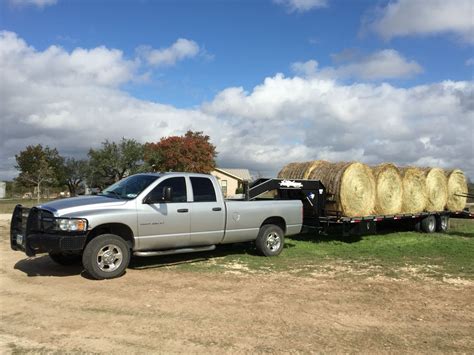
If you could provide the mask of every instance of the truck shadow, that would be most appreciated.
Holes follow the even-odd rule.
[[[50,259],[47,255],[36,257],[23,259],[19,261],[14,265],[14,269],[19,270],[23,272],[30,277],[43,276],[64,277],[78,275],[88,278],[88,275],[83,271],[83,267],[81,264],[71,265],[65,266],[57,264]]]
[[[237,244],[220,245],[213,251],[170,255],[150,257],[132,257],[129,268],[134,269],[140,269],[157,268],[206,262],[214,258],[225,257],[231,255],[235,256],[240,255],[260,256],[259,255],[253,243],[235,243]],[[291,243],[285,243],[285,249],[294,247],[295,245]]]

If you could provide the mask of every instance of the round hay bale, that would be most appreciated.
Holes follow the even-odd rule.
[[[311,163],[312,162],[293,162],[295,163],[290,163],[284,167],[283,168],[278,174],[278,178],[289,179],[304,179],[305,173],[308,167]]]
[[[356,162],[349,162],[331,163],[324,161],[319,161],[314,167],[309,176],[310,179],[320,180],[324,185],[329,193],[334,194],[335,202],[332,207],[333,212],[338,212],[345,216],[351,217],[364,216],[370,215],[374,213],[376,190],[375,180],[372,171],[367,165]]]
[[[311,163],[312,162],[302,162],[295,166],[291,173],[289,178],[292,179],[305,179],[305,173]]]
[[[446,172],[447,177],[448,193],[448,197],[446,206],[448,210],[453,211],[460,211],[464,209],[466,205],[467,198],[459,195],[466,194],[468,193],[468,189],[466,179],[463,170],[455,169],[450,171]]]
[[[427,203],[427,199],[426,178],[424,173],[421,169],[413,167],[407,167],[403,168],[399,168],[403,181],[403,194],[402,213],[417,213],[422,212],[425,210]]]
[[[424,168],[422,169],[425,174],[426,179],[427,199],[427,204],[425,208],[426,211],[443,211],[447,203],[448,197],[448,184],[447,180],[446,175],[443,169],[439,168]]]
[[[311,161],[306,164],[308,164],[303,179],[309,179],[309,176],[310,178],[312,171],[322,162],[326,162],[324,161],[319,160],[315,161]]]
[[[400,173],[397,167],[390,163],[384,163],[372,168],[376,182],[376,194],[375,213],[382,215],[392,215],[400,213],[402,209],[403,193],[403,185]]]
[[[301,163],[290,163],[286,165],[280,170],[280,171],[277,176],[278,178],[285,179],[289,178],[290,174],[297,165]]]

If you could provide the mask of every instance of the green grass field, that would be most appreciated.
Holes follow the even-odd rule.
[[[14,209],[17,204],[20,204],[26,207],[32,207],[38,204],[36,199],[1,199],[0,202],[0,214],[5,214],[12,213]],[[46,202],[50,200],[43,200],[45,199],[41,200],[40,199],[40,203]]]
[[[215,251],[210,252],[151,258],[135,258],[132,263],[132,268],[152,268],[169,267],[186,270],[214,272],[248,273],[263,272],[287,272],[291,274],[304,276],[316,272],[341,274],[350,273],[372,276],[383,275],[391,277],[414,276],[423,276],[439,278],[448,277],[458,277],[474,279],[474,221],[454,220],[448,234],[428,234],[412,232],[399,232],[368,236],[357,239],[346,239],[326,236],[300,235],[286,238],[285,248],[279,257],[267,258],[257,255],[253,245],[247,243],[219,246]]]
[[[186,270],[220,272],[252,273],[257,272],[288,272],[298,275],[306,275],[313,272],[334,272],[340,274],[346,272],[375,275],[380,274],[395,277],[405,274],[414,274],[435,277],[458,277],[474,279],[474,220],[451,219],[449,232],[445,234],[436,233],[430,234],[411,232],[398,232],[368,236],[356,239],[341,238],[336,236],[320,236],[304,234],[286,238],[285,248],[280,256],[272,258],[258,256],[253,245],[248,243],[219,246],[215,251],[153,258],[138,258],[133,260],[132,267],[139,268],[171,267]],[[30,207],[36,205],[36,200],[0,200],[0,213],[11,213],[17,203]]]

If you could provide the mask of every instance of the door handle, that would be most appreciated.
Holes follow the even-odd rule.
[[[186,213],[190,210],[186,209],[178,209],[177,212],[180,213]]]
[[[212,208],[212,211],[220,211],[223,209],[220,207],[216,207]]]

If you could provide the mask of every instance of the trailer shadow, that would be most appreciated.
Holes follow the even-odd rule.
[[[50,259],[49,256],[44,255],[39,257],[29,258],[23,259],[19,261],[14,265],[14,269],[24,272],[27,276],[32,277],[41,276],[64,277],[78,275],[80,275],[87,278],[86,274],[83,270],[82,264],[78,264],[65,266],[57,264]]]
[[[362,240],[362,236],[354,236],[356,235],[349,236],[344,236],[340,234],[328,234],[306,233],[303,233],[289,237],[293,240],[309,242],[316,243],[323,243],[327,242],[336,241],[347,243],[353,243],[358,242]]]

